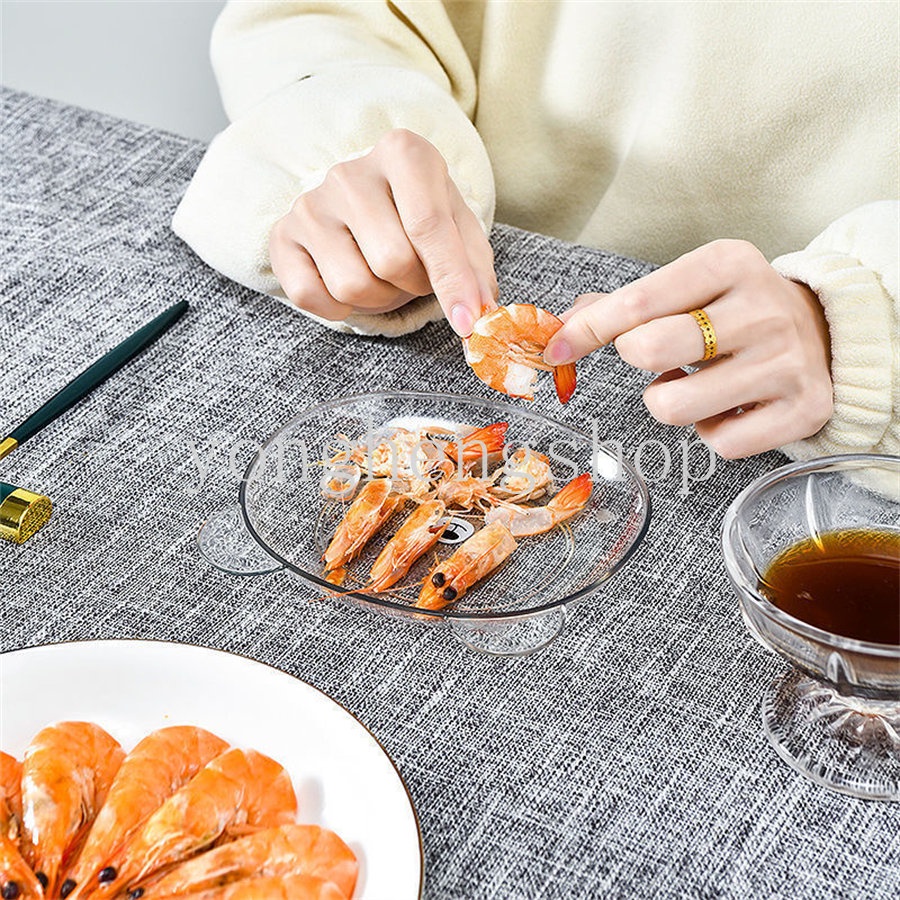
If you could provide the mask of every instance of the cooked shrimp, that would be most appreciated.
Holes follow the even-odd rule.
[[[411,513],[384,547],[371,568],[367,589],[377,593],[388,589],[405,576],[413,564],[436,543],[446,529],[448,522],[443,520],[447,506],[440,500],[435,499],[423,502]]]
[[[0,896],[14,900],[30,900],[43,897],[44,893],[41,885],[34,873],[19,852],[14,842],[4,835],[0,833]]]
[[[379,442],[373,446],[367,439],[361,438],[350,456],[350,460],[363,468],[371,478],[394,478],[412,473],[414,462],[421,467],[429,453],[428,444],[420,431],[415,431],[404,428],[396,428],[389,432],[379,432]],[[438,456],[432,450],[431,455]]]
[[[502,470],[502,477],[492,491],[494,495],[508,499],[523,500],[534,500],[544,495],[552,484],[552,473],[548,457],[529,448],[521,448],[512,454]]]
[[[480,530],[462,544],[449,558],[435,566],[424,581],[415,607],[436,610],[461,598],[472,586],[499,566],[518,546],[509,531],[502,523],[496,522]]]
[[[323,481],[323,493],[330,498],[335,494],[331,470],[343,478],[343,471],[349,467],[355,467],[367,473],[370,478],[391,478],[394,482],[394,492],[420,498],[427,494],[434,483],[452,476],[458,464],[465,468],[481,457],[490,461],[502,451],[507,423],[496,423],[479,429],[461,424],[452,431],[441,426],[424,427],[415,429],[399,427],[380,430],[374,438],[361,437],[350,451],[342,449],[333,456]]]
[[[440,431],[423,431],[421,450],[412,462],[412,471],[407,475],[401,477],[395,490],[416,499],[422,499],[433,492],[435,488],[455,477],[464,477],[480,459],[483,475],[500,459],[508,426],[507,422],[500,422],[476,429],[460,425],[461,436],[447,431],[447,438],[434,438]]]
[[[4,836],[18,845],[21,834],[22,809],[21,794],[21,784],[22,764],[12,756],[0,751],[0,835]]]
[[[366,544],[383,525],[391,515],[404,501],[401,495],[392,493],[393,484],[390,478],[378,478],[370,481],[365,485],[347,510],[323,556],[326,575],[331,572],[344,566],[358,555]]]
[[[462,470],[469,468],[478,458],[483,460],[483,469],[487,469],[489,460],[501,452],[503,448],[506,434],[509,426],[507,422],[498,422],[470,432],[459,441],[450,441],[443,446],[448,459],[452,461]]]
[[[342,463],[341,464],[331,463],[321,480],[321,491],[324,498],[334,500],[351,500],[354,494],[361,476],[361,471],[359,465]]]
[[[555,315],[529,304],[513,304],[500,307],[477,320],[471,336],[464,341],[466,360],[476,375],[493,389],[512,396],[532,400],[538,370],[552,371],[559,401],[565,403],[571,398],[576,386],[576,373],[574,364],[552,367],[543,361],[542,354],[550,339],[563,324]]]
[[[132,887],[162,868],[190,857],[208,848],[224,835],[237,833],[247,828],[262,828],[285,824],[293,820],[296,814],[296,800],[289,776],[279,763],[253,750],[231,749],[211,761],[190,781],[170,796],[131,836],[114,856],[112,862],[101,872],[102,888],[118,892]]]
[[[267,877],[271,876],[306,875],[333,882],[347,898],[352,895],[358,874],[358,863],[352,851],[335,833],[316,825],[285,824],[279,827],[266,829],[230,842],[182,863],[146,885],[142,896],[143,900],[160,900],[171,897],[197,894],[257,876]]]
[[[485,516],[486,524],[503,523],[514,537],[530,536],[544,533],[575,515],[583,509],[589,499],[592,489],[591,475],[586,473],[577,477],[566,485],[544,506],[527,507],[505,502],[487,512]]]
[[[307,875],[289,875],[246,879],[232,884],[191,896],[197,900],[349,900],[349,896],[342,891],[332,882]]]
[[[453,478],[437,486],[434,495],[448,506],[466,510],[476,509],[483,511],[491,506],[495,501],[492,492],[493,477],[485,478],[479,478],[472,476],[466,476],[459,478]]]
[[[113,856],[135,829],[143,823],[170,796],[194,777],[202,767],[228,749],[228,744],[210,732],[191,726],[173,726],[156,731],[143,738],[124,759],[75,864],[69,868],[60,890],[74,900],[87,890],[87,885],[98,886],[98,874],[111,864]]]
[[[97,811],[104,801],[114,777],[125,755],[117,741],[96,724],[83,722],[63,722],[41,729],[24,752],[22,775],[22,818],[24,835],[23,854],[38,877],[44,876],[48,895],[55,896],[59,889],[58,880],[63,867],[78,849]]]

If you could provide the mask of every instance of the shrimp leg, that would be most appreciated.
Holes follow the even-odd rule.
[[[445,446],[444,451],[448,458],[459,465],[460,471],[464,470],[481,457],[486,462],[493,455],[502,452],[507,431],[509,426],[507,422],[498,422],[493,424],[474,430],[458,441],[451,442]]]

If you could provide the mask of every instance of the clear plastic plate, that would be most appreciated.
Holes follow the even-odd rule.
[[[356,603],[389,615],[450,627],[464,642],[478,650],[505,655],[529,652],[551,641],[563,627],[566,607],[596,591],[627,562],[642,540],[649,524],[650,504],[646,486],[630,465],[605,448],[596,438],[538,414],[510,404],[452,395],[405,392],[354,396],[321,404],[298,415],[267,438],[249,463],[240,486],[237,508],[214,514],[201,530],[199,541],[204,556],[216,567],[237,574],[251,575],[285,569],[344,602]],[[471,427],[479,428],[497,422],[507,422],[506,454],[525,446],[549,457],[556,490],[580,473],[592,473],[594,487],[588,504],[574,518],[542,535],[518,539],[519,547],[501,567],[454,604],[433,612],[413,608],[423,578],[437,558],[447,558],[471,530],[481,526],[480,520],[459,513],[443,538],[390,593],[368,594],[362,588],[375,557],[402,520],[403,513],[396,514],[348,569],[344,585],[337,589],[323,577],[321,557],[346,509],[346,502],[323,497],[322,480],[339,434],[353,441],[370,436],[375,444],[397,427],[420,427],[441,435],[445,429],[462,435]]]

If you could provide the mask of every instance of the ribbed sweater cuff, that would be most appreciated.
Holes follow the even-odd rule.
[[[891,425],[894,372],[897,348],[892,301],[876,275],[857,259],[841,253],[808,249],[778,257],[771,265],[784,277],[806,284],[817,294],[824,310],[830,333],[834,390],[834,411],[831,419],[818,433],[804,440],[781,447],[784,452],[797,460],[837,453],[863,452],[876,449]]]

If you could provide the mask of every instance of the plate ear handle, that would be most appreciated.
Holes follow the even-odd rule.
[[[199,550],[204,559],[214,567],[229,574],[247,576],[260,575],[282,570],[284,565],[266,553],[246,528],[239,507],[235,506],[214,512],[201,526],[197,539]]]

